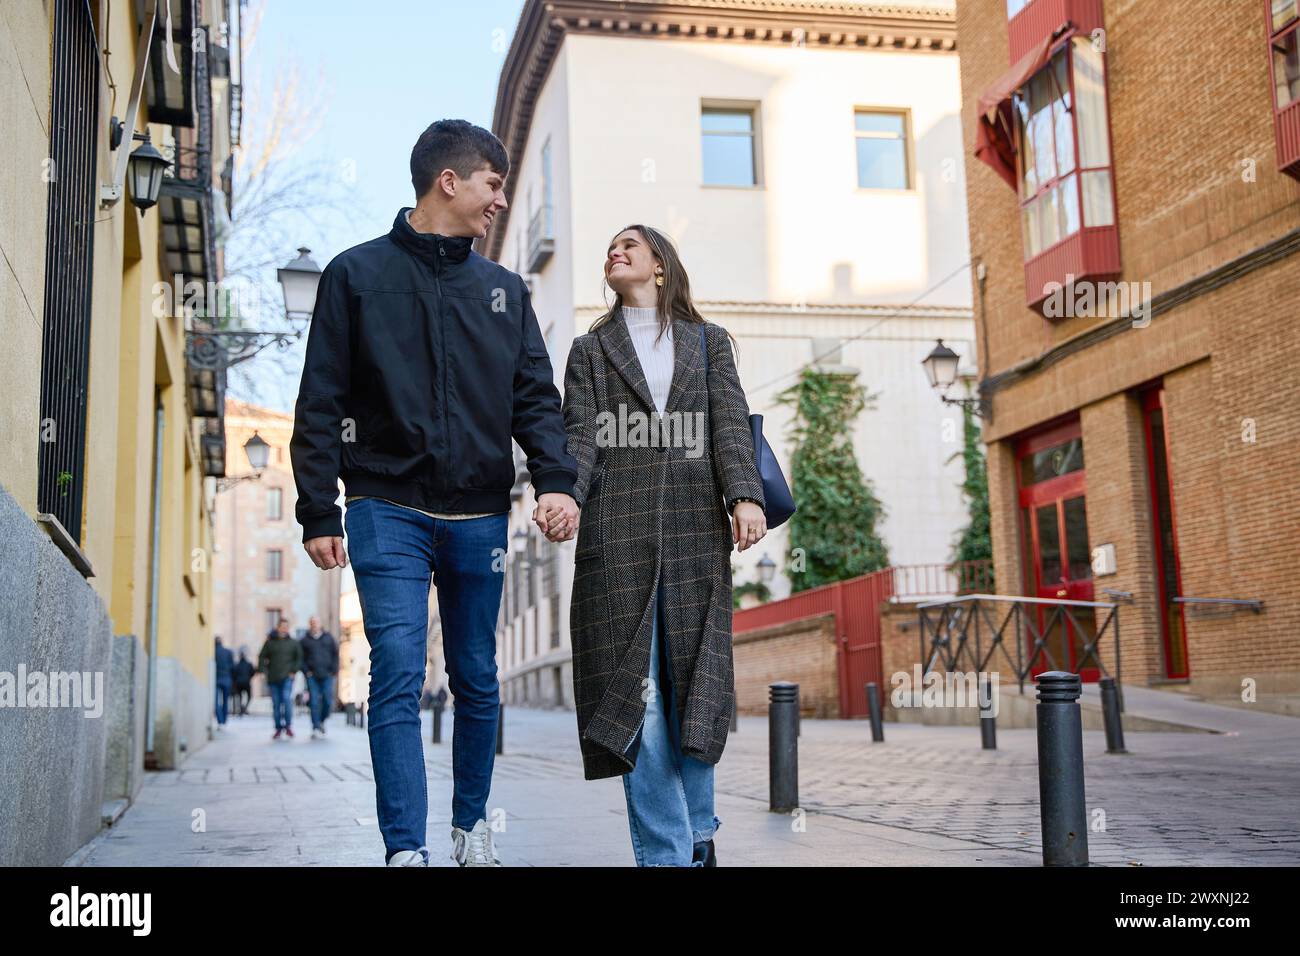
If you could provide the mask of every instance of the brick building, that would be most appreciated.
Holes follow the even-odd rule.
[[[281,617],[287,618],[295,638],[306,631],[310,616],[319,616],[323,628],[340,639],[340,597],[346,571],[339,569],[323,572],[314,566],[301,545],[301,528],[294,519],[296,491],[290,464],[289,445],[293,424],[292,416],[230,398],[225,401],[226,455],[226,484],[220,485],[214,512],[214,581],[213,630],[236,655],[243,648],[254,663],[267,634]],[[268,463],[257,480],[229,481],[252,473],[243,446],[255,434],[269,444]],[[262,694],[263,682],[259,675],[254,694]]]
[[[1292,563],[1300,506],[1293,483],[1300,461],[1300,343],[1294,333],[1300,302],[1300,92],[1296,0],[1187,0],[1172,17],[1167,5],[1106,0],[960,0],[957,13],[965,141],[978,162],[968,164],[968,207],[997,582],[1002,593],[1120,601],[1123,679],[1235,700],[1248,679],[1257,682],[1260,706],[1276,706],[1300,689],[1300,665],[1287,655],[1300,622],[1300,594]]]

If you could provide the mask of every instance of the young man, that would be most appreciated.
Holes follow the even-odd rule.
[[[452,856],[462,865],[499,865],[486,817],[497,730],[499,691],[495,659],[495,630],[502,588],[510,491],[515,479],[511,438],[522,446],[538,503],[532,518],[552,540],[568,539],[576,529],[577,506],[572,496],[577,464],[566,450],[566,434],[549,356],[523,279],[470,249],[507,203],[502,192],[510,161],[496,136],[461,119],[435,122],[419,137],[410,159],[417,206],[399,211],[390,233],[341,253],[323,271],[307,346],[291,448],[305,548],[318,568],[346,566],[336,482],[342,477],[347,498],[347,533],[370,652],[369,733],[378,815],[388,866],[427,866],[427,794],[418,698],[424,677],[430,576],[437,588],[449,682],[456,704],[453,743]]]
[[[308,632],[301,640],[304,662],[304,668],[310,700],[310,710],[313,728],[312,740],[325,737],[325,724],[333,708],[335,683],[339,668],[339,656],[338,645],[333,635],[322,629],[320,619],[314,615],[309,618]]]
[[[302,649],[300,643],[290,635],[289,621],[281,617],[275,630],[270,632],[259,654],[258,670],[266,676],[272,699],[275,732],[272,739],[280,739],[283,733],[292,739],[293,694],[292,690],[295,675],[303,668]]]

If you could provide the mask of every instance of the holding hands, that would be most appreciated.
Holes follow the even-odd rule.
[[[575,500],[569,495],[557,492],[540,494],[532,518],[548,540],[556,543],[570,540],[577,532],[579,517],[579,509]]]

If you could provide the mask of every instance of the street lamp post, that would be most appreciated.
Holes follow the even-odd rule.
[[[216,478],[216,492],[221,493],[243,482],[260,480],[262,473],[268,464],[269,460],[270,445],[256,432],[243,446],[250,465],[253,470],[251,474]]]
[[[301,338],[314,306],[321,270],[311,258],[307,247],[300,247],[298,256],[276,272],[281,286],[286,317],[301,325],[292,331],[222,330],[187,330],[187,362],[195,369],[221,371],[254,357],[271,344],[283,351]]]
[[[960,359],[959,354],[947,347],[940,338],[935,347],[921,363],[932,388],[939,392],[940,400],[946,404],[960,406],[971,411],[976,417],[987,418],[990,410],[987,401],[983,396],[959,398],[950,398],[947,393],[957,379]]]

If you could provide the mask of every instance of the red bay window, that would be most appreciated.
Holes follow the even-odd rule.
[[[1119,274],[1120,261],[1103,45],[1071,24],[1058,33],[1039,40],[1004,77],[981,97],[976,157],[989,164],[1019,193],[1027,304],[1038,309],[1055,288],[1108,279]],[[1033,0],[1016,16],[1023,16],[1043,0]]]
[[[1300,180],[1300,0],[1265,0],[1274,101],[1273,105],[1276,147],[1279,170]]]

